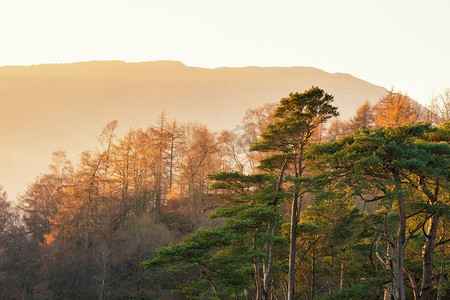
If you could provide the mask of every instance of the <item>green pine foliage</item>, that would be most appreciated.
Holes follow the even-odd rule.
[[[279,222],[282,218],[273,208],[267,205],[265,188],[270,187],[271,176],[263,175],[245,175],[233,172],[229,173],[211,173],[210,178],[217,181],[211,186],[216,189],[227,189],[234,192],[235,204],[219,209],[209,217],[214,218],[221,218],[225,220],[224,224],[211,229],[199,229],[195,234],[188,237],[181,242],[158,249],[156,258],[142,263],[144,268],[153,268],[161,266],[168,266],[168,272],[177,272],[192,271],[198,275],[195,281],[184,284],[179,290],[194,299],[226,299],[243,296],[244,290],[253,290],[255,273],[254,266],[255,260],[260,260],[263,255],[264,243],[270,238],[277,246],[287,243],[282,237],[266,235],[266,229],[269,222]]]
[[[450,176],[449,157],[449,122],[436,127],[423,123],[375,129],[364,128],[330,142],[310,144],[313,129],[338,112],[331,104],[332,97],[316,87],[301,94],[296,93],[282,99],[274,114],[276,120],[269,125],[259,141],[252,146],[251,150],[265,153],[258,167],[261,173],[248,175],[240,172],[219,172],[210,174],[211,186],[224,200],[224,205],[209,217],[223,220],[222,225],[208,229],[201,229],[181,242],[159,249],[157,257],[141,264],[149,269],[167,265],[170,272],[189,272],[196,275],[195,280],[181,285],[178,290],[194,299],[243,299],[249,295],[261,299],[263,264],[272,261],[270,291],[279,298],[287,295],[287,281],[290,231],[292,230],[287,209],[294,194],[310,201],[308,206],[302,206],[296,230],[296,298],[301,299],[381,299],[392,279],[393,270],[388,266],[390,246],[402,247],[404,261],[408,274],[404,273],[407,299],[427,293],[422,281],[426,251],[433,251],[433,295],[444,295],[448,280],[439,271],[446,270],[448,263],[444,244],[448,238],[445,231],[449,218],[449,180]],[[431,238],[436,248],[424,248]],[[397,235],[402,225],[406,233]],[[436,224],[435,233],[427,229]],[[272,244],[274,251],[266,251]]]

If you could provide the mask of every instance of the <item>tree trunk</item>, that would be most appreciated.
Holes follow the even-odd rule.
[[[155,208],[157,215],[160,215],[161,211],[161,177],[160,179],[161,174],[157,174],[155,182]]]
[[[444,263],[441,263],[440,272],[438,282],[438,289],[437,300],[441,300],[442,298],[443,289],[444,277]]]
[[[289,255],[289,262],[288,285],[288,300],[294,300],[295,294],[295,272],[296,266],[295,268],[296,248],[296,235],[298,218],[297,215],[297,197],[294,196],[292,203],[291,210],[290,238]]]
[[[333,253],[334,252],[330,251],[330,265],[329,282],[329,294],[332,294],[333,290],[333,282],[334,268],[334,264]]]
[[[339,290],[342,290],[344,286],[344,270],[345,254],[345,247],[344,247],[342,255],[342,257],[340,269],[340,277]]]
[[[314,299],[315,293],[315,259],[316,261],[315,252],[315,246],[313,246],[312,249],[312,257],[311,274],[312,272],[310,287],[311,300]]]
[[[272,279],[271,276],[273,261],[273,241],[269,239],[269,240],[265,242],[266,258],[263,264],[263,297],[268,300],[270,298],[271,284]],[[284,173],[287,167],[288,161],[287,156],[281,168],[280,174],[277,180],[275,190],[277,193],[281,191],[282,187],[283,177],[284,179]],[[275,236],[278,223],[276,222],[272,224],[269,223],[267,232],[268,236]],[[274,200],[273,205],[274,209],[276,209],[276,206],[279,200],[277,195]]]
[[[106,273],[106,262],[105,253],[106,252],[102,251],[102,261],[103,265],[102,280],[100,292],[99,299],[103,299],[104,289],[105,285]]]
[[[171,190],[173,182],[173,167],[174,149],[174,132],[172,132],[173,136],[171,140],[170,153],[170,157],[169,174],[169,190]]]
[[[426,235],[426,241],[423,247],[422,255],[423,259],[423,264],[422,281],[421,290],[419,298],[421,300],[431,299],[431,294],[433,287],[433,256],[435,239],[437,234],[437,230],[439,219],[438,214],[433,214],[429,221],[428,231]]]
[[[261,282],[259,266],[258,259],[259,258],[255,257],[254,260],[255,281],[256,297],[256,299],[254,300],[260,300],[262,299],[261,292]],[[253,250],[256,251],[256,231],[253,237]]]
[[[271,291],[271,283],[272,279],[271,277],[273,262],[273,241],[270,240],[265,242],[266,257],[263,264],[263,299],[268,300],[270,299]],[[268,227],[268,231],[267,229],[268,236],[274,236],[276,231],[277,224],[275,223],[273,224],[269,224]]]
[[[296,247],[297,228],[297,224],[299,220],[298,216],[300,213],[298,206],[300,193],[298,183],[295,183],[295,188],[294,195],[291,206],[290,229],[290,236],[289,259],[288,286],[288,300],[294,300],[295,296],[295,280],[296,266],[295,266],[297,246]],[[302,177],[303,168],[303,164],[304,144],[301,144],[299,154],[298,160],[296,164],[296,172],[295,177],[298,178]],[[300,203],[301,205],[301,198]]]
[[[391,282],[385,286],[385,290],[384,299],[387,300],[392,298],[400,300],[405,300],[404,279],[404,252],[406,244],[406,217],[404,196],[402,194],[401,180],[398,172],[394,170],[392,172],[395,185],[395,189],[398,207],[398,213],[399,219],[397,235],[397,240],[394,242],[387,231],[387,227],[385,227],[385,235],[388,244],[386,262],[386,267],[391,273]]]
[[[382,299],[386,300],[399,299],[398,288],[396,288],[398,285],[397,280],[395,276],[395,265],[394,252],[394,248],[389,242],[387,247],[386,254],[386,260],[385,264],[386,268],[390,273],[391,274],[390,278],[392,280],[385,284],[384,293],[384,298]]]
[[[191,177],[188,184],[189,196],[189,212],[191,220],[196,224],[197,224],[197,197],[198,191],[197,193],[197,188],[195,185],[195,179],[192,175]]]
[[[395,189],[398,193],[397,198],[399,214],[399,226],[397,234],[397,246],[394,252],[394,257],[396,261],[395,268],[395,276],[397,280],[397,286],[393,288],[398,288],[399,300],[405,300],[404,279],[403,268],[404,270],[404,254],[406,243],[406,219],[405,202],[402,193],[401,181],[399,175],[395,174],[394,178],[395,182]]]

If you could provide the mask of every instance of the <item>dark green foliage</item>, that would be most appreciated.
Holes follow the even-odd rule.
[[[430,135],[437,131],[428,124],[420,124],[393,128],[385,128],[378,130],[362,130],[334,142],[315,145],[308,153],[308,158],[312,162],[311,167],[321,171],[322,175],[332,180],[336,178],[344,179],[345,185],[353,188],[356,196],[365,192],[369,194],[382,188],[386,188],[393,181],[390,173],[394,171],[403,172],[404,177],[411,173],[418,176],[425,175],[432,178],[440,178],[447,180],[449,176],[448,159],[449,147],[448,143],[430,143]]]
[[[331,294],[326,294],[314,299],[321,300],[375,300],[382,299],[383,295],[383,288],[382,281],[377,277],[365,279],[363,279],[358,283],[350,287],[341,290]]]
[[[363,200],[378,201],[382,206],[378,213],[371,216],[375,239],[382,237],[383,245],[377,250],[384,255],[388,241],[403,251],[405,264],[409,268],[419,285],[410,280],[410,284],[418,292],[422,291],[420,285],[422,264],[432,264],[431,256],[421,256],[423,244],[433,238],[425,225],[428,219],[436,225],[439,217],[444,215],[449,211],[448,202],[450,160],[450,147],[446,138],[445,125],[437,128],[427,124],[415,124],[392,128],[388,127],[377,130],[362,130],[333,142],[315,145],[308,153],[311,168],[320,174],[319,178],[330,185],[339,186],[343,193]],[[394,259],[403,260],[403,253]],[[433,251],[433,246],[428,246],[427,252]],[[422,228],[424,236],[418,231]]]
[[[227,217],[224,225],[209,229],[200,229],[193,235],[186,238],[182,242],[158,249],[156,258],[142,263],[144,268],[152,268],[163,265],[169,265],[169,272],[178,272],[192,270],[197,272],[198,278],[194,281],[182,286],[179,290],[188,295],[200,297],[207,297],[215,295],[221,298],[229,298],[236,294],[242,294],[245,289],[251,289],[254,284],[252,280],[254,259],[262,256],[261,248],[264,242],[268,237],[264,232],[268,222],[279,220],[280,216],[272,209],[265,205],[243,205],[220,209],[210,217],[214,218]],[[279,243],[284,241],[277,238],[274,242]],[[211,294],[211,288],[217,291]]]
[[[225,190],[232,193],[231,195],[234,201],[238,201],[242,197],[245,202],[249,199],[245,198],[253,194],[257,190],[262,189],[274,181],[273,175],[267,174],[259,174],[247,175],[237,172],[217,172],[209,175],[208,178],[215,181],[210,186],[210,190]]]
[[[305,143],[312,134],[313,130],[330,118],[338,115],[337,108],[331,105],[333,97],[316,86],[302,93],[291,93],[287,98],[282,98],[274,114],[279,119],[270,125],[262,135],[262,139],[251,146],[250,151],[277,151],[283,153],[291,153],[300,146],[299,143]]]

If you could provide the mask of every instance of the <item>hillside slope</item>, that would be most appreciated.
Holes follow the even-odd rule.
[[[374,103],[386,92],[385,88],[374,85],[347,74],[331,74],[311,67],[269,67],[223,68],[210,69],[184,66],[181,62],[166,61],[131,63],[115,61],[64,64],[0,67],[0,103],[3,112],[0,121],[0,183],[9,191],[11,199],[41,172],[45,172],[53,151],[61,149],[66,150],[71,158],[77,159],[79,152],[97,146],[96,138],[105,124],[114,119],[118,120],[121,132],[134,127],[144,128],[154,123],[163,109],[170,119],[176,118],[179,122],[198,122],[206,124],[211,130],[232,129],[239,123],[248,108],[254,108],[268,102],[275,102],[292,92],[301,92],[315,85],[334,95],[343,119],[350,117],[355,111],[358,105],[366,99]]]

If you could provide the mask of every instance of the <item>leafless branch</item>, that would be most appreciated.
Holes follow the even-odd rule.
[[[435,243],[434,247],[437,247],[450,241],[450,237],[449,239],[441,240],[436,243]]]

